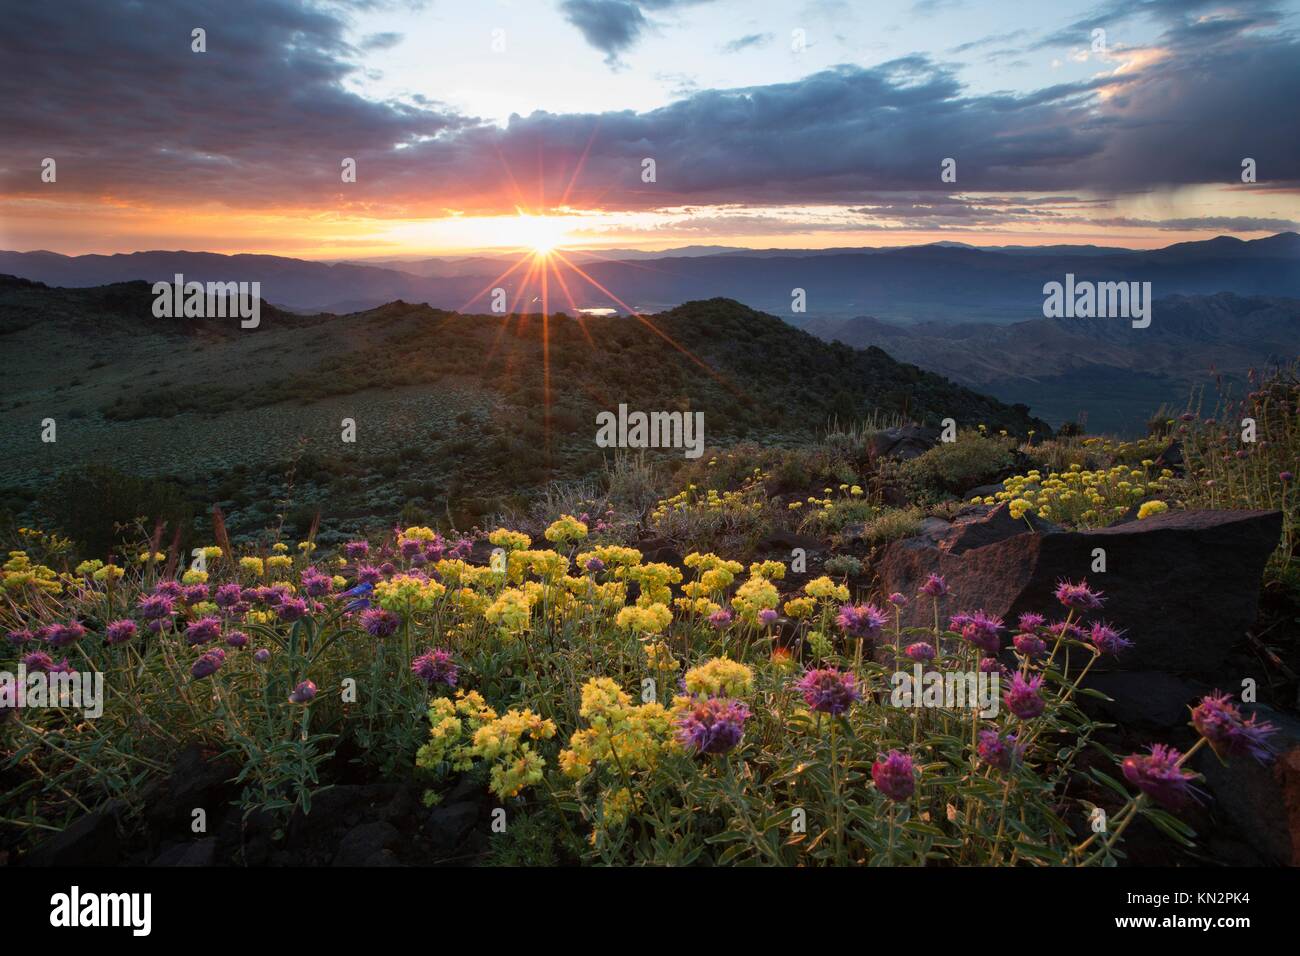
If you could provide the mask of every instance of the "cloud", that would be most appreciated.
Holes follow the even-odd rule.
[[[605,63],[612,67],[620,67],[620,55],[633,47],[640,38],[653,24],[644,11],[666,11],[670,9],[710,2],[712,0],[562,0],[559,6],[567,21],[578,28],[590,45],[605,54]]]
[[[761,33],[749,34],[730,41],[722,46],[722,52],[730,54],[740,52],[747,49],[765,46],[774,39],[774,33]]]
[[[504,127],[460,114],[427,97],[375,102],[352,92],[350,81],[367,67],[363,48],[350,44],[344,15],[286,0],[227,0],[218,19],[201,0],[149,4],[86,1],[15,7],[0,38],[0,58],[23,85],[0,102],[0,193],[8,203],[94,204],[125,209],[301,210],[304,216],[409,220],[536,207],[630,210],[721,204],[773,207],[835,203],[866,210],[869,195],[892,197],[871,214],[938,224],[980,219],[1043,221],[1066,213],[1013,197],[1111,195],[1201,184],[1238,184],[1243,156],[1258,162],[1260,191],[1300,185],[1300,123],[1291,105],[1300,101],[1300,45],[1291,34],[1258,30],[1258,15],[1195,23],[1176,20],[1147,55],[1115,54],[1093,78],[1020,93],[972,94],[951,65],[917,54],[869,67],[840,65],[792,81],[731,89],[684,90],[682,97],[656,110],[515,115]],[[189,35],[196,24],[207,28],[208,53],[191,53]],[[41,159],[57,158],[58,184],[40,182]],[[340,183],[342,158],[357,159],[357,183]],[[940,161],[957,159],[956,187],[940,180]],[[655,182],[641,178],[646,158],[656,162]],[[1252,210],[1289,223],[1285,208]],[[952,202],[954,188],[981,201]],[[1003,194],[1011,204],[999,207],[988,195]]]
[[[637,40],[648,23],[638,4],[629,0],[565,0],[559,5],[567,20],[579,29],[589,44],[606,55],[606,63],[612,65],[617,64],[619,55],[631,47]]]

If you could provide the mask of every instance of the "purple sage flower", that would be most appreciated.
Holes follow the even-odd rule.
[[[314,699],[317,694],[317,687],[311,680],[304,680],[297,685],[289,697],[290,703],[303,704],[309,703]]]
[[[191,667],[191,675],[196,681],[210,676],[218,670],[224,664],[225,653],[220,647],[210,649],[201,655]]]
[[[876,638],[889,619],[884,613],[872,604],[864,605],[842,605],[836,620],[839,627],[849,636],[866,639]]]
[[[676,739],[684,746],[700,754],[724,754],[737,747],[743,738],[744,724],[750,715],[748,707],[741,701],[719,697],[711,697],[706,699],[697,698],[675,719]]]
[[[1100,609],[1104,602],[1103,591],[1094,591],[1089,588],[1085,579],[1076,584],[1065,580],[1059,581],[1055,593],[1057,600],[1066,607],[1077,610],[1095,610]]]
[[[105,634],[105,644],[114,645],[126,642],[134,638],[137,632],[137,625],[133,620],[124,619],[111,622],[107,627]]]
[[[1217,692],[1203,698],[1192,711],[1192,724],[1220,756],[1250,756],[1262,762],[1270,760],[1273,754],[1266,741],[1278,728],[1270,722],[1259,723],[1257,714],[1252,714],[1249,719],[1244,719],[1229,695]]]
[[[889,799],[895,802],[905,802],[911,797],[915,789],[915,777],[912,759],[896,750],[891,749],[887,755],[879,755],[871,770],[873,780],[880,791]]]
[[[1132,646],[1133,642],[1122,636],[1125,632],[1114,628],[1103,622],[1097,622],[1092,625],[1088,638],[1099,653],[1108,653],[1116,656],[1123,650]]]
[[[411,666],[412,673],[430,687],[441,684],[451,688],[456,688],[458,677],[458,669],[449,652],[441,649],[432,649],[413,659]]]
[[[980,731],[978,738],[977,754],[983,762],[999,770],[1006,771],[1019,763],[1023,756],[1024,746],[1018,742],[1018,735],[1013,733],[1003,736],[992,730]]]
[[[1042,657],[1046,650],[1046,643],[1034,633],[1024,633],[1013,637],[1013,644],[1017,652],[1032,660]]]
[[[189,624],[186,629],[185,636],[188,643],[192,645],[206,644],[218,638],[221,632],[221,620],[214,616],[207,616]]]
[[[931,644],[924,642],[917,642],[906,647],[903,653],[911,660],[918,662],[927,662],[933,660],[936,655],[935,649]]]
[[[1042,682],[1042,676],[1036,676],[1027,682],[1021,673],[1015,673],[1012,679],[1011,686],[1003,696],[1004,702],[1014,715],[1023,720],[1032,719],[1042,714],[1045,708],[1045,702],[1039,693]]]
[[[253,655],[253,659],[258,663],[264,663],[270,659],[271,655],[270,651],[265,648],[258,648]]]
[[[1142,792],[1165,806],[1176,809],[1186,804],[1195,795],[1190,782],[1196,778],[1195,774],[1178,766],[1181,755],[1176,749],[1158,743],[1150,746],[1150,755],[1130,755],[1122,761],[1123,776]]]
[[[389,636],[396,631],[401,621],[400,617],[395,613],[384,609],[372,608],[362,612],[360,619],[362,627],[374,637],[381,638]]]
[[[940,575],[931,573],[928,577],[926,581],[920,589],[920,593],[936,598],[946,595],[948,591],[945,578]]]
[[[822,669],[810,670],[794,685],[802,694],[808,706],[816,711],[837,715],[847,710],[860,696],[855,677],[852,673],[838,671],[834,666]]]

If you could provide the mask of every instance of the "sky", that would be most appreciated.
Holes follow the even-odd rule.
[[[0,47],[0,248],[78,254],[177,249],[276,254],[318,259],[409,257],[548,245],[657,249],[696,244],[794,248],[899,245],[947,240],[982,245],[1073,243],[1151,247],[1227,234],[1249,239],[1300,227],[1300,0],[1114,0],[1046,3],[939,0],[768,2],[761,0],[358,0],[352,3],[293,0],[63,0],[9,8]],[[1254,159],[1255,183],[1241,181],[1245,159]],[[355,182],[342,181],[346,159],[355,161]],[[193,50],[194,29],[204,30],[205,51]]]

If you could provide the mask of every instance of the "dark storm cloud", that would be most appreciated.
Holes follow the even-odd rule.
[[[719,203],[767,205],[827,202],[864,207],[871,193],[1109,193],[1203,183],[1239,183],[1241,158],[1256,159],[1261,190],[1300,182],[1300,58],[1294,38],[1246,29],[1247,16],[1209,30],[1180,20],[1162,41],[1163,55],[1137,70],[1020,94],[969,95],[950,65],[917,54],[868,68],[844,65],[786,83],[727,90],[697,90],[660,109],[586,114],[531,113],[498,126],[458,114],[427,98],[375,103],[350,92],[349,83],[365,66],[363,51],[350,45],[343,15],[287,1],[227,0],[218,19],[198,0],[151,4],[92,2],[14,7],[0,42],[6,87],[0,94],[0,191],[11,196],[81,198],[107,202],[309,208],[318,211],[420,219],[451,208],[471,212],[556,204],[575,181],[567,204],[576,208],[639,209]],[[957,220],[960,204],[938,199],[914,213],[928,220]],[[39,183],[40,161],[50,155],[60,163],[57,187]],[[358,160],[358,183],[343,186],[338,176],[342,157]],[[206,26],[208,53],[190,52],[190,29]],[[942,183],[939,163],[957,159],[957,184]],[[646,157],[656,164],[656,182],[641,181]],[[575,163],[585,152],[587,162],[575,180]]]
[[[562,0],[559,6],[566,19],[578,29],[589,44],[606,55],[605,60],[611,67],[618,64],[620,55],[630,49],[652,24],[643,11],[653,11],[704,3],[710,0]]]
[[[749,34],[730,41],[722,46],[722,52],[727,53],[736,53],[748,49],[764,46],[771,42],[774,38],[774,34],[770,33],[761,33]]]

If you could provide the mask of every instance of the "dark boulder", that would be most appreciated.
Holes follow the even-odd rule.
[[[467,838],[477,822],[481,809],[477,803],[463,802],[436,806],[429,815],[424,829],[430,846],[436,855],[443,856],[450,855]]]
[[[210,837],[191,842],[174,845],[157,857],[150,865],[155,866],[202,867],[211,866],[215,863],[218,840],[214,837]]]
[[[1031,533],[1022,521],[1012,521],[1005,504],[960,515],[943,537],[914,537],[888,545],[876,566],[881,592],[914,596],[931,572],[944,575],[950,591],[941,608],[944,614],[980,609],[1011,621],[1027,610],[1053,615],[1062,611],[1053,594],[1058,581],[1086,579],[1107,597],[1101,617],[1126,631],[1135,644],[1118,659],[1104,658],[1098,669],[1156,670],[1213,675],[1256,618],[1261,573],[1281,534],[1281,513],[1261,511],[1171,511],[1144,520],[1093,531],[1063,531],[1043,523],[1041,532]],[[913,600],[905,613],[905,625],[922,626],[932,623],[931,601]],[[1092,572],[1097,548],[1104,549],[1106,573]]]
[[[1204,786],[1212,794],[1216,811],[1229,819],[1255,850],[1271,863],[1300,867],[1300,719],[1274,711],[1264,706],[1246,704],[1241,708],[1244,715],[1258,714],[1259,722],[1271,722],[1280,729],[1269,741],[1276,758],[1264,765],[1248,757],[1234,757],[1225,766],[1213,752],[1204,749],[1193,758],[1194,768],[1205,776]]]
[[[118,817],[122,810],[121,804],[112,804],[105,809],[82,816],[65,829],[43,841],[27,854],[24,862],[31,866],[108,866],[120,863],[121,845],[118,830]]]
[[[336,867],[371,865],[385,865],[382,855],[384,851],[390,851],[401,842],[401,833],[392,824],[382,821],[371,821],[355,827],[344,836],[339,845],[332,864]],[[369,863],[372,859],[377,860],[376,864]]]
[[[912,424],[884,429],[873,434],[867,442],[867,451],[871,461],[886,458],[906,460],[918,457],[938,444],[941,434],[939,429]]]

